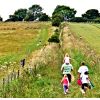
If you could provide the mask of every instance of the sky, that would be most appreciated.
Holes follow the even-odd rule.
[[[77,11],[76,16],[81,16],[81,14],[85,13],[87,10],[92,9],[98,9],[99,13],[100,11],[100,0],[0,0],[0,15],[3,19],[4,20],[8,19],[9,17],[9,15],[13,15],[16,9],[17,10],[21,8],[25,8],[28,9],[30,7],[35,4],[39,4],[43,9],[43,13],[44,12],[50,16],[51,16],[53,12],[57,5],[65,5],[71,7],[69,8],[73,8]]]

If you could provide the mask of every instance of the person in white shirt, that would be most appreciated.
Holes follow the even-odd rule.
[[[79,77],[80,79],[84,73],[89,71],[87,66],[86,66],[84,62],[82,62],[80,68],[78,69]]]
[[[90,90],[90,88],[89,84],[90,80],[88,76],[89,73],[86,71],[85,73],[81,75],[81,80],[82,84],[81,88],[82,88],[81,92],[84,94],[86,91],[88,87]]]

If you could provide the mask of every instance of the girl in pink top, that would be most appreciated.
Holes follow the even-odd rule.
[[[67,53],[66,52],[64,59],[64,63],[66,63],[70,64],[70,59],[71,59]]]
[[[68,91],[69,85],[69,81],[67,75],[64,75],[64,76],[61,81],[62,85],[63,84],[64,93],[65,95]]]

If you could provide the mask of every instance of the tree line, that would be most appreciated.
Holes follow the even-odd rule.
[[[49,16],[45,13],[43,13],[43,9],[40,5],[34,4],[36,5],[33,5],[27,9],[22,9],[22,8],[15,11],[14,14],[8,16],[10,17],[6,20],[4,21],[6,22],[11,21],[15,22],[16,21],[38,21],[36,20],[41,21],[50,21],[50,20],[52,21],[52,25],[57,26],[59,26],[60,23],[64,21],[79,22],[99,22],[100,24],[100,14],[98,10],[96,9],[91,9],[87,10],[84,14],[83,13],[81,17],[75,17],[75,14],[78,12],[73,8],[71,8],[67,6],[63,5],[57,5],[52,14],[52,17]],[[3,19],[4,18],[0,17],[0,21],[3,21]]]

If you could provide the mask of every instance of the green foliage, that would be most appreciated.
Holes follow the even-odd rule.
[[[39,20],[40,21],[50,21],[50,17],[47,15],[45,14],[47,13],[44,13],[40,15]]]
[[[24,17],[25,18],[27,11],[27,9],[17,9],[19,10],[15,11],[14,16],[15,14],[18,18],[18,21],[23,21]]]
[[[59,5],[55,8],[55,9],[52,15],[53,16],[56,14],[60,14],[58,15],[62,16],[63,21],[69,20],[71,18],[75,17],[76,12],[77,11],[69,7],[62,5],[63,6]]]
[[[60,34],[58,29],[56,29],[54,34],[48,39],[48,42],[52,42],[59,43],[60,42],[59,38],[59,34]]]
[[[99,17],[100,17],[99,11],[96,9],[91,9],[87,10],[85,14],[82,14],[83,19],[84,18],[91,19],[95,19]]]
[[[3,19],[0,15],[0,21],[3,21]]]
[[[29,8],[28,13],[29,18],[28,16],[27,21],[33,21],[39,18],[42,13],[42,7],[39,5],[33,5]]]
[[[57,35],[52,35],[51,38],[48,39],[48,42],[52,42],[59,43],[60,41]]]
[[[59,27],[61,23],[61,18],[60,20],[57,16],[57,18],[52,19],[52,26],[56,26]]]
[[[26,21],[34,21],[35,19],[33,14],[29,12],[25,15],[27,16],[23,19]]]
[[[85,22],[89,21],[85,18],[81,17],[75,17],[69,20],[71,22]]]
[[[26,15],[27,11],[27,9],[19,9],[15,11],[13,15],[9,15],[9,19],[6,20],[6,22],[9,21],[15,21],[13,22],[18,21],[23,21]]]

